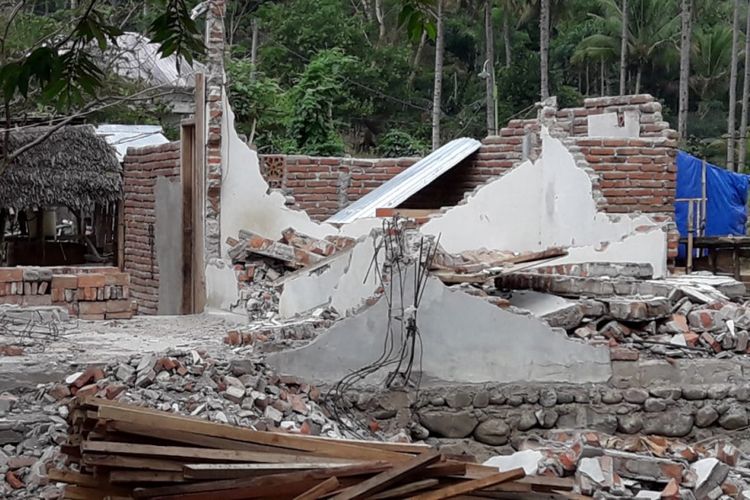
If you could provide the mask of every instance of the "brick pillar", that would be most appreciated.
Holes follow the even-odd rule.
[[[222,153],[222,134],[225,76],[224,68],[225,34],[224,26],[225,0],[211,0],[206,23],[207,73],[207,86],[206,121],[207,125],[206,148],[206,201],[205,250],[207,259],[220,257],[220,206],[223,162]]]

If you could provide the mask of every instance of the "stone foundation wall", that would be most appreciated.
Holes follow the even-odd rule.
[[[7,304],[32,307],[39,306],[58,306],[67,310],[71,316],[87,320],[130,319],[136,311],[136,304],[130,297],[130,276],[115,267],[13,267],[0,269],[0,304]]]
[[[156,200],[155,191],[157,180],[160,176],[171,179],[180,176],[180,142],[174,142],[166,144],[135,149],[130,148],[123,164],[124,178],[124,208],[123,215],[125,227],[124,232],[124,271],[130,274],[132,297],[137,300],[140,313],[156,314],[158,306],[159,276],[159,267],[156,252]]]
[[[385,429],[391,424],[411,427],[415,437],[446,439],[469,438],[486,445],[503,446],[516,436],[531,432],[553,429],[589,429],[611,434],[655,434],[672,437],[685,437],[698,440],[714,434],[745,427],[749,424],[750,384],[741,382],[684,387],[678,384],[647,388],[617,388],[607,385],[494,385],[441,388],[421,391],[416,401],[413,393],[394,392],[364,400],[358,407]]]

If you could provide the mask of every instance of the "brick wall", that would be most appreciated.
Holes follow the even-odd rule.
[[[512,120],[494,136],[485,138],[479,151],[403,204],[403,208],[437,208],[454,205],[470,192],[493,178],[502,175],[522,161],[525,149],[529,158],[537,157],[541,148],[539,133],[543,124],[572,151],[581,167],[590,170],[600,208],[608,213],[649,213],[659,220],[672,216],[676,179],[676,134],[662,118],[660,104],[650,94],[586,99],[583,107],[558,110],[551,107],[544,108],[537,119]],[[295,207],[306,211],[316,220],[324,220],[416,162],[416,158],[386,159],[321,158],[303,156],[261,155],[261,168],[271,187],[281,189],[293,197]],[[588,116],[616,112],[619,118],[634,111],[638,120],[639,138],[589,138]]]
[[[305,210],[315,220],[324,220],[377,187],[415,163],[419,158],[383,159],[363,159],[303,156],[299,155],[260,155],[261,169],[271,188],[280,188],[294,198],[293,208]]]
[[[130,298],[130,276],[115,267],[103,266],[87,266],[85,267],[10,267],[0,268],[0,304],[8,304],[24,306],[58,306],[67,310],[71,316],[87,320],[130,319],[136,310],[136,305]]]
[[[137,301],[140,313],[149,314],[156,314],[158,305],[159,271],[155,247],[156,203],[154,192],[157,177],[171,178],[180,176],[180,145],[178,141],[166,144],[136,149],[129,149],[124,162],[124,207],[123,214],[125,227],[124,250],[124,271],[131,275],[131,295]]]

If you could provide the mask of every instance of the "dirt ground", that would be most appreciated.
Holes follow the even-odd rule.
[[[163,352],[170,349],[181,350],[204,349],[215,355],[231,356],[231,349],[222,342],[227,329],[234,325],[246,323],[246,317],[236,315],[207,313],[190,316],[137,316],[130,320],[92,321],[75,320],[63,325],[57,337],[42,340],[26,341],[34,347],[26,349],[22,356],[0,356],[0,392],[21,387],[32,387],[38,383],[57,382],[81,367],[98,363],[108,363],[127,358],[134,354]],[[14,343],[23,345],[23,338]],[[14,339],[3,338],[7,344]]]

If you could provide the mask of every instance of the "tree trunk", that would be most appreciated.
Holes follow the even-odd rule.
[[[495,118],[495,73],[494,66],[495,62],[494,45],[494,36],[492,18],[492,0],[485,0],[485,40],[487,67],[488,75],[486,79],[486,110],[487,132],[488,136],[496,135]]]
[[[634,91],[635,95],[640,93],[640,89],[642,74],[642,66],[640,63],[637,69],[635,87]]]
[[[622,16],[620,58],[620,69],[619,92],[620,95],[626,95],[627,54],[628,40],[628,4],[627,0],[622,0]]]
[[[748,116],[750,101],[750,9],[747,16],[746,25],[745,61],[743,85],[742,106],[740,125],[738,163],[738,171],[744,171],[747,147],[747,138]]]
[[[729,93],[728,128],[727,151],[727,168],[731,171],[736,171],[735,159],[736,107],[736,97],[737,75],[738,56],[739,20],[740,0],[735,0],[733,12],[732,45],[730,76]]]
[[[259,26],[259,21],[255,16],[251,22],[252,31],[250,60],[252,69],[251,70],[250,79],[254,80],[256,75],[257,57],[258,40]]]
[[[506,12],[503,19],[503,33],[505,49],[505,66],[510,67],[512,63],[511,45],[511,41],[510,24],[509,19],[510,13]]]
[[[550,0],[541,0],[540,23],[540,69],[541,91],[539,92],[543,101],[549,97],[549,61],[550,15]]]
[[[434,82],[432,117],[432,149],[434,150],[440,147],[440,128],[441,106],[443,68],[444,44],[443,3],[443,0],[437,0],[437,27],[435,57]]]
[[[421,57],[424,46],[426,42],[427,32],[423,30],[421,34],[420,40],[415,52],[415,54],[412,63],[412,68],[407,81],[407,87],[411,89],[415,80]]]
[[[586,64],[585,73],[586,84],[585,89],[585,95],[588,96],[590,95],[590,75],[589,64],[587,60]]]
[[[687,139],[687,119],[689,100],[690,51],[691,47],[692,13],[692,0],[682,0],[681,21],[680,71],[679,92],[678,119],[678,132],[679,140],[683,142]]]
[[[378,42],[382,43],[385,38],[386,34],[386,27],[384,17],[383,8],[382,4],[383,0],[375,0],[375,15],[378,23],[379,29],[379,33]]]
[[[606,94],[606,88],[605,67],[605,63],[603,58],[601,59],[600,70],[600,78],[601,92],[601,96],[605,96]]]

